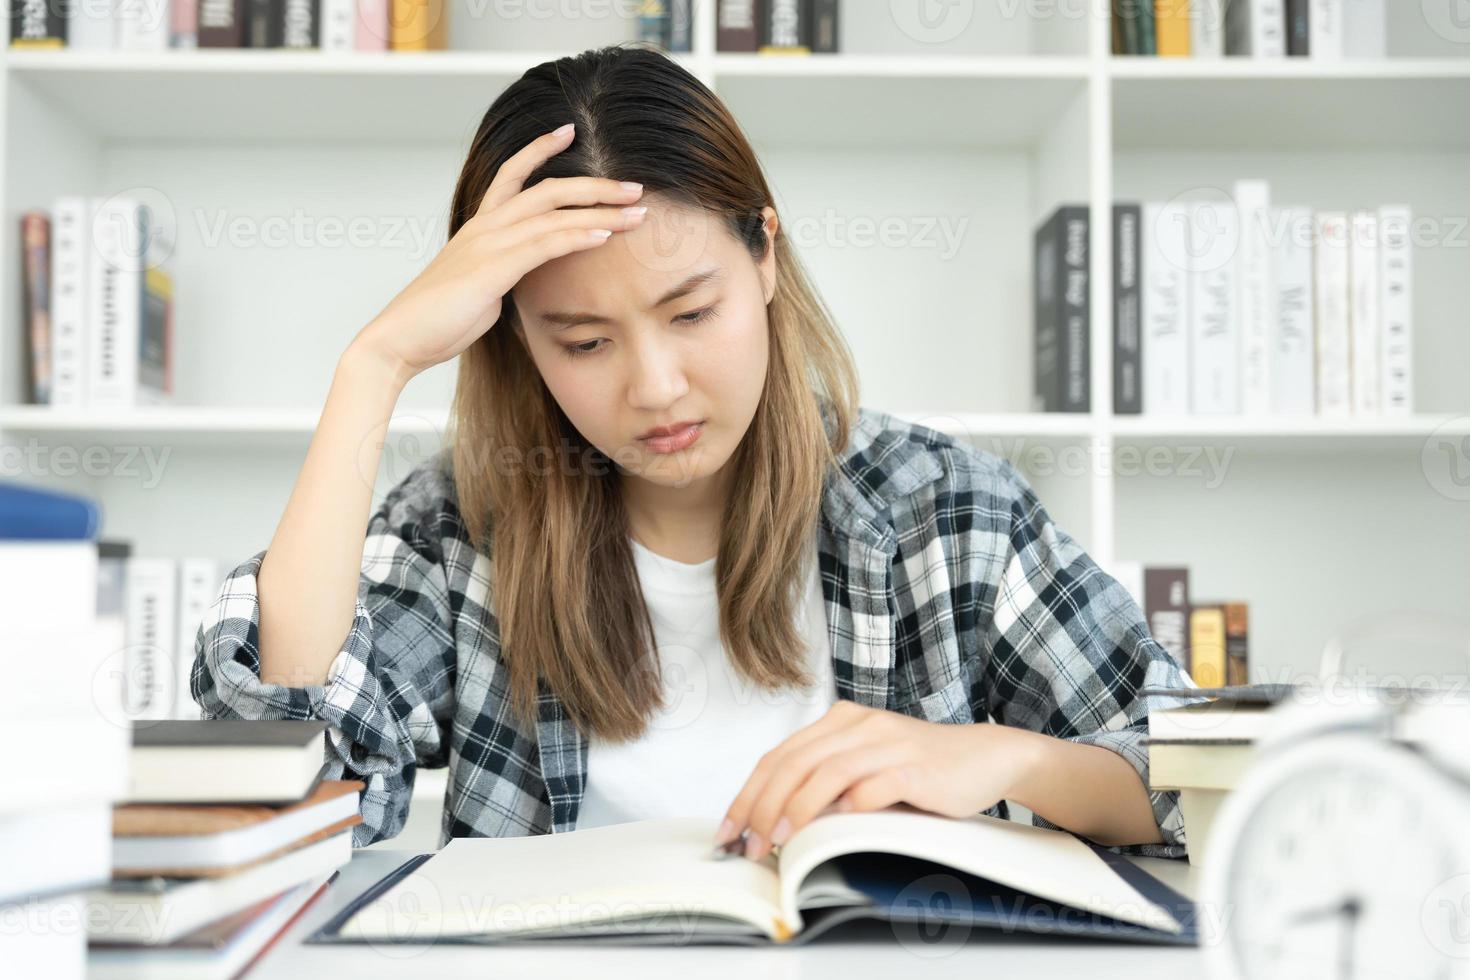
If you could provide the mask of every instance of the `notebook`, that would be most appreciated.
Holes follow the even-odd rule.
[[[719,820],[687,818],[635,822],[549,835],[508,838],[454,838],[439,852],[417,855],[395,869],[305,940],[310,943],[484,943],[539,941],[632,944],[732,943],[736,944],[805,943],[843,922],[859,918],[916,922],[948,921],[1015,931],[1071,934],[1170,944],[1196,944],[1193,904],[1124,858],[1070,834],[981,815],[955,820],[898,805],[870,813],[831,813],[818,817],[791,837],[776,857],[715,859],[710,846]]]

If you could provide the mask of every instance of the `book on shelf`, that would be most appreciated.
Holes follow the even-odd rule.
[[[121,408],[166,402],[172,398],[175,342],[172,230],[156,219],[145,201],[131,197],[92,198],[69,194],[56,200],[52,210],[54,233],[49,281],[51,320],[48,366],[35,365],[33,373],[45,371],[51,380],[48,403],[59,408]]]
[[[1189,568],[1184,566],[1147,565],[1137,561],[1113,561],[1105,570],[1124,587],[1143,613],[1151,636],[1168,651],[1180,668],[1200,687],[1246,684],[1249,677],[1249,607],[1245,601],[1202,601],[1191,598]]]
[[[862,918],[935,926],[941,921],[1021,932],[1057,933],[1165,944],[1196,942],[1192,904],[1125,859],[1063,831],[1038,828],[981,814],[961,819],[935,816],[901,804],[876,812],[823,814],[796,832],[775,855],[754,862],[741,858],[718,860],[710,854],[718,819],[691,818],[639,821],[560,834],[501,838],[453,838],[442,850],[409,859],[305,940],[309,943],[482,942],[611,939],[628,943],[671,944],[714,942],[749,945],[806,943],[841,923]],[[913,883],[931,874],[959,883],[945,893],[953,902],[914,901]],[[495,914],[482,914],[493,897]]]
[[[1380,59],[1387,55],[1386,0],[1112,0],[1112,54],[1117,55],[1150,55],[1199,58],[1242,57],[1270,59],[1288,57],[1310,58],[1319,60]]]
[[[1115,414],[1284,416],[1337,418],[1406,417],[1413,414],[1413,273],[1412,210],[1403,204],[1349,212],[1317,211],[1301,206],[1272,206],[1268,182],[1252,179],[1236,181],[1227,200],[1189,196],[1166,202],[1121,203],[1114,205],[1113,362]],[[1038,392],[1048,390],[1060,342],[1038,302],[1036,360]]]
[[[1033,402],[1036,412],[1086,412],[1090,410],[1090,333],[1089,208],[1079,205],[1065,205],[1056,209],[1034,234],[1033,248]]]
[[[1118,415],[1136,415],[1142,411],[1142,304],[1140,270],[1141,208],[1137,203],[1115,205],[1113,209],[1113,322],[1114,328],[1113,371],[1114,413]]]
[[[50,278],[51,250],[51,218],[44,211],[26,211],[21,217],[22,259],[22,304],[27,366],[27,399],[34,404],[47,404],[52,400],[53,390],[52,357],[53,329],[52,322]]]

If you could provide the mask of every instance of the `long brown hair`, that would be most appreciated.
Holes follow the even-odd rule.
[[[497,616],[513,709],[523,721],[534,721],[540,691],[556,694],[572,722],[585,733],[614,741],[639,737],[663,699],[652,624],[635,569],[626,515],[613,462],[585,440],[564,415],[517,337],[514,303],[507,295],[499,322],[461,355],[452,416],[454,482],[469,538],[491,561],[490,609]],[[768,312],[770,353],[764,390],[749,429],[729,463],[735,475],[723,519],[715,568],[722,642],[737,672],[766,690],[807,683],[793,617],[806,555],[816,532],[824,477],[846,443],[858,410],[858,383],[850,352],[779,227],[774,237],[776,284]],[[476,209],[500,167],[529,141],[569,120],[577,125],[575,141],[528,177],[526,189],[547,177],[592,176],[642,182],[646,196],[663,192],[724,219],[724,225],[758,262],[768,244],[760,212],[775,203],[755,153],[726,107],[701,81],[655,50],[629,45],[596,49],[533,67],[498,97],[482,119],[455,189],[449,227],[451,238]]]

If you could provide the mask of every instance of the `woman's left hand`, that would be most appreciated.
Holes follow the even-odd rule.
[[[763,756],[729,808],[715,843],[729,841],[749,827],[745,856],[759,860],[828,808],[866,812],[901,802],[945,816],[965,817],[989,808],[1010,794],[1034,762],[1040,741],[1034,733],[997,724],[940,724],[840,699],[821,719],[796,732]]]

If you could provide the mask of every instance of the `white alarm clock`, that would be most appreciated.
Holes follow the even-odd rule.
[[[1470,741],[1470,709],[1461,704],[1405,713],[1387,705],[1345,712],[1297,705],[1281,705],[1287,721],[1261,749],[1261,760],[1222,805],[1211,839],[1211,859],[1205,868],[1199,924],[1216,977],[1234,980],[1395,977],[1470,980]]]

